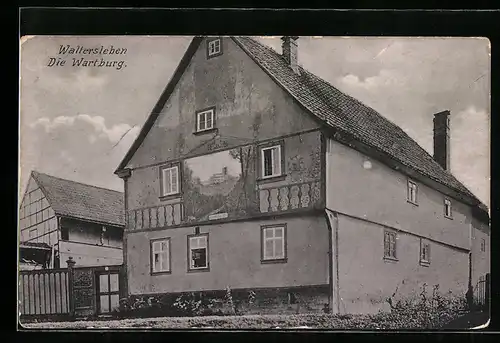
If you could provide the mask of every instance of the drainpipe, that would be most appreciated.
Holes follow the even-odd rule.
[[[338,218],[337,213],[326,210],[325,211],[326,218],[329,231],[329,269],[329,281],[330,289],[329,300],[330,312],[334,314],[340,313],[339,281],[338,264]]]
[[[123,287],[120,287],[120,297],[124,298],[128,297],[128,278],[127,255],[127,234],[129,226],[128,219],[128,181],[131,174],[131,169],[125,168],[116,174],[124,181],[124,220],[125,226],[123,231],[122,240],[122,245],[123,259],[121,271],[121,276]]]

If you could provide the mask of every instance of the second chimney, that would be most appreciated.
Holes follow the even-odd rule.
[[[297,43],[298,36],[284,36],[281,38],[282,42],[282,55],[285,60],[295,73],[299,73],[299,70],[297,62],[298,58]]]
[[[450,136],[449,119],[450,111],[447,110],[434,114],[433,124],[434,124],[433,134],[434,148],[434,160],[440,164],[445,170],[450,170]]]

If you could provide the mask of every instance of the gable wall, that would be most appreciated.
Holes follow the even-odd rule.
[[[19,218],[20,241],[27,241],[45,243],[52,245],[56,244],[58,240],[57,225],[57,219],[54,212],[42,191],[38,186],[34,179],[30,177],[27,188],[19,209]],[[36,228],[36,232],[30,238],[30,231],[34,232]]]
[[[195,128],[195,112],[211,106],[216,106],[217,125],[220,135],[251,139],[255,136],[262,140],[315,128],[317,125],[286,93],[229,38],[223,38],[223,55],[206,60],[206,40],[202,41],[198,49],[154,125],[127,166],[132,169],[149,164],[172,160],[188,152],[207,140],[212,135],[192,135]]]
[[[485,276],[486,273],[490,273],[490,259],[491,253],[490,228],[487,224],[480,222],[476,220],[473,220],[472,225],[471,253],[472,255],[472,286],[476,287],[480,278]],[[481,242],[484,238],[485,246],[484,252],[481,249]]]
[[[132,169],[132,174],[128,181],[128,189],[127,206],[129,210],[160,205],[159,194],[159,166],[164,162],[180,159],[214,137],[214,133],[194,135],[195,125],[195,112],[211,106],[216,106],[216,126],[222,139],[228,138],[234,142],[248,142],[265,140],[316,129],[318,124],[294,102],[290,96],[286,93],[229,38],[223,38],[223,55],[206,60],[206,41],[202,42],[167,103],[140,147],[132,158],[127,167]],[[306,159],[313,148],[307,143],[302,143],[302,139],[291,139],[293,145],[297,141],[304,146],[293,148],[294,154],[303,153]],[[309,142],[320,142],[314,136]],[[232,148],[231,143],[226,148]]]

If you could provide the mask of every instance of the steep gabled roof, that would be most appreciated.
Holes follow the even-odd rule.
[[[31,175],[40,187],[51,207],[57,215],[95,222],[120,226],[124,226],[124,196],[122,192],[111,190],[60,178],[37,172],[32,170]]]
[[[341,91],[322,79],[301,67],[299,75],[290,68],[282,56],[272,49],[248,37],[232,37],[233,41],[277,83],[285,90],[303,107],[327,127],[343,132],[351,136],[356,140],[380,152],[401,164],[432,180],[450,188],[475,202],[483,211],[488,209],[468,189],[449,172],[444,169],[434,160],[432,156],[399,127],[381,115],[373,109]],[[119,166],[116,172],[124,168],[140,145],[149,130],[154,123],[161,109],[165,104],[203,37],[195,37],[192,42],[168,85],[143,128],[140,134]]]

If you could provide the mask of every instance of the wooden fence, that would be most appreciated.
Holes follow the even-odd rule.
[[[478,281],[474,288],[474,306],[482,308],[489,308],[490,296],[490,273],[480,276]]]
[[[68,269],[53,269],[51,270],[43,270],[21,271],[19,279],[19,296],[20,314],[25,316],[30,315],[70,315],[69,278]]]

